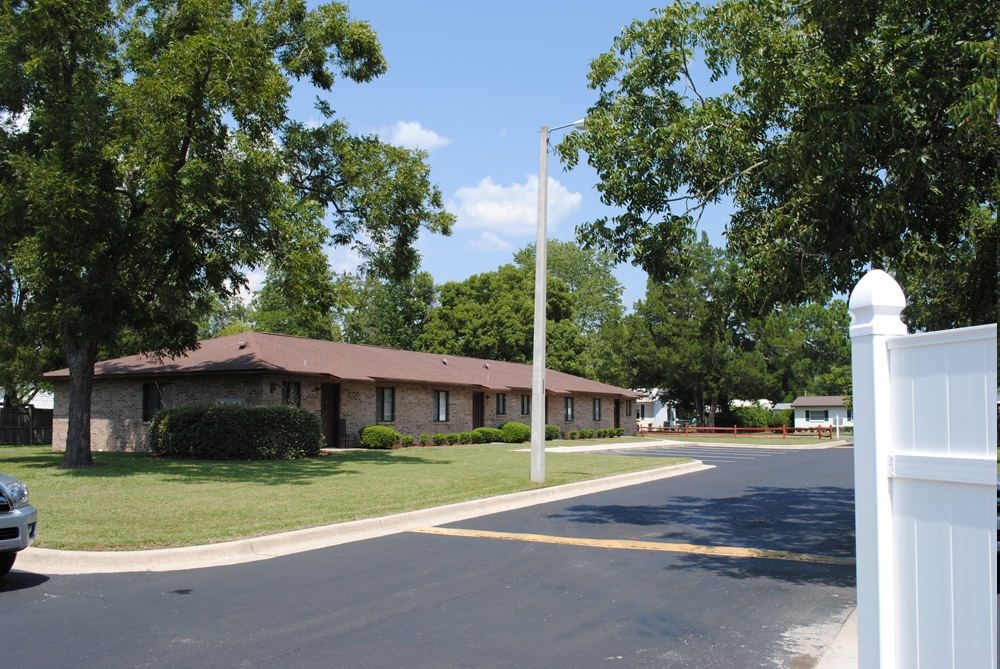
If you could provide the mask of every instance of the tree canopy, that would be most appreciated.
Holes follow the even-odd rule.
[[[324,121],[312,128],[287,116],[292,81],[304,80],[320,91],[330,91],[338,76],[365,83],[387,68],[375,33],[367,23],[351,19],[346,4],[332,3],[308,9],[304,0],[276,2],[210,0],[180,3],[152,1],[15,0],[0,7],[0,237],[12,241],[12,265],[30,297],[26,316],[41,339],[56,343],[66,357],[71,373],[66,466],[90,464],[89,405],[94,363],[99,351],[147,351],[172,356],[197,345],[198,319],[214,295],[226,299],[246,283],[245,269],[265,264],[293,218],[325,217],[335,244],[350,245],[375,269],[395,277],[415,270],[419,258],[411,246],[421,227],[448,234],[452,222],[421,153],[383,144],[374,136],[353,136],[324,101],[316,102]]]
[[[705,206],[730,197],[736,209],[727,230],[728,246],[739,262],[737,300],[745,310],[763,312],[778,303],[824,301],[835,293],[847,294],[869,266],[885,267],[910,287],[924,286],[919,300],[936,304],[948,296],[948,282],[930,281],[944,265],[957,264],[977,293],[974,303],[959,303],[952,311],[913,309],[910,322],[920,328],[966,325],[996,320],[996,215],[998,179],[996,4],[987,0],[723,0],[707,7],[678,0],[651,18],[625,27],[611,50],[592,61],[589,80],[599,97],[588,113],[586,131],[571,133],[558,148],[565,163],[574,166],[582,149],[599,176],[602,201],[622,211],[579,227],[582,241],[642,266],[658,281],[683,274],[691,260],[683,253]]]
[[[533,317],[534,271],[504,264],[497,271],[475,275],[461,282],[448,282],[439,287],[439,304],[431,313],[418,342],[419,350],[515,362],[531,363],[533,347]],[[546,366],[556,370],[581,375],[586,371],[581,360],[584,342],[572,317],[572,299],[568,288],[562,280],[550,275],[547,290]]]
[[[851,383],[847,304],[841,300],[780,307],[759,318],[744,320],[734,308],[734,260],[718,249],[711,246],[704,232],[700,241],[682,250],[694,261],[688,271],[666,282],[648,281],[646,297],[635,305],[635,312],[623,319],[620,357],[633,387],[659,388],[661,397],[678,405],[684,411],[713,425],[717,412],[728,410],[730,401],[768,399],[778,402],[789,401],[802,394],[850,394]]]
[[[342,277],[341,281],[346,283],[348,296],[339,314],[344,340],[350,343],[375,345],[407,350],[418,350],[420,337],[435,305],[437,293],[432,277],[427,271],[421,271],[409,279],[401,281],[388,280],[371,273],[359,273]]]

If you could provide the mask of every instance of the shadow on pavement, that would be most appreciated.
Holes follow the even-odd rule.
[[[0,593],[7,592],[11,592],[36,587],[50,580],[50,576],[23,571],[18,571],[16,568],[0,579]]]
[[[611,524],[641,528],[663,528],[655,537],[664,541],[707,545],[734,546],[853,558],[855,551],[854,520],[854,497],[852,489],[835,487],[797,488],[749,487],[745,495],[720,498],[681,496],[671,498],[663,505],[605,506],[577,505],[568,508],[566,513],[550,516],[571,522],[591,524]],[[802,578],[811,581],[823,574],[830,575],[819,580],[831,580],[839,585],[853,584],[854,567],[808,564],[770,560],[722,558],[710,556],[684,556],[682,563],[691,567],[704,567],[723,571],[740,578],[754,575],[759,568],[774,576],[774,563],[782,562],[781,572],[793,581]],[[643,531],[643,539],[651,539],[649,532]]]

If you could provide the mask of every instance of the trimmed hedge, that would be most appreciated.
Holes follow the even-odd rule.
[[[402,437],[401,444],[405,447],[409,447],[413,445],[416,439],[411,435],[406,435]]]
[[[570,431],[567,436],[570,440],[574,440],[578,438],[578,432],[574,430],[575,431]]]
[[[401,442],[401,434],[387,426],[370,426],[360,429],[360,442],[362,446],[372,449],[388,449]]]
[[[458,444],[460,441],[460,437],[458,433],[448,433],[446,436],[446,442],[450,445]]]
[[[439,446],[444,444],[447,438],[444,434],[440,433],[435,433],[432,437],[433,443]]]
[[[613,436],[621,437],[625,435],[625,428],[623,427],[618,427],[620,428],[615,428],[615,435]]]
[[[430,443],[430,438],[426,433],[422,433],[419,437],[419,444],[421,445],[425,445]]]
[[[594,436],[594,429],[581,429],[579,432],[579,439],[588,439]]]
[[[149,426],[149,442],[153,454],[169,457],[209,460],[261,460],[292,459],[317,456],[324,440],[319,417],[305,409],[282,405],[211,404],[179,407],[159,412]]]
[[[531,436],[531,429],[529,425],[519,422],[511,421],[501,425],[501,437],[503,442],[508,443],[521,443],[530,440]]]
[[[499,428],[480,427],[472,431],[472,443],[485,443],[502,442],[502,432]]]
[[[461,432],[459,435],[459,439],[462,444],[468,444],[472,442],[472,434],[469,432]]]
[[[545,440],[552,440],[559,439],[561,435],[561,430],[558,426],[546,424],[545,427]]]

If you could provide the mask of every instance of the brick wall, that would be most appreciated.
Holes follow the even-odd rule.
[[[360,428],[376,424],[389,425],[403,435],[468,432],[472,430],[474,389],[468,388],[411,384],[391,384],[395,391],[395,419],[392,423],[376,422],[375,383],[341,383],[340,418],[345,420],[348,434],[357,435]],[[322,381],[317,378],[275,374],[253,375],[200,376],[156,379],[161,384],[170,384],[171,406],[184,406],[227,399],[240,400],[249,404],[280,404],[282,400],[282,382],[300,382],[300,406],[320,415]],[[124,451],[147,450],[148,422],[143,421],[143,384],[151,379],[95,379],[92,398],[91,429],[92,451]],[[574,421],[565,421],[564,396],[549,396],[548,423],[560,426],[564,437],[571,430],[609,428],[614,427],[614,396],[575,395]],[[529,416],[520,414],[522,391],[509,391],[505,395],[506,415],[497,414],[496,392],[484,392],[484,426],[496,427],[507,421],[531,422]],[[53,450],[65,451],[68,405],[68,382],[55,382],[55,403],[53,433]],[[436,389],[449,392],[449,413],[447,422],[433,422],[433,393]],[[635,417],[625,415],[625,403],[623,399],[619,423],[630,435],[635,433]],[[603,404],[600,422],[593,421],[592,400],[598,396]]]
[[[147,434],[149,423],[143,420],[143,386],[152,379],[137,378],[133,379],[95,379],[91,399],[91,450],[96,451],[139,451],[148,449]],[[158,383],[170,386],[170,406],[179,406],[213,402],[223,399],[241,400],[249,404],[263,403],[267,388],[261,384],[261,375],[228,375],[224,376],[157,378]],[[53,450],[65,451],[69,395],[69,382],[54,383],[55,396],[53,430]],[[280,386],[278,396],[280,402]]]

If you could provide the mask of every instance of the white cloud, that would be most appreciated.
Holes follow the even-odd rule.
[[[455,192],[453,201],[449,201],[449,209],[458,216],[457,228],[487,230],[509,235],[522,235],[535,233],[537,219],[538,175],[529,175],[523,183],[513,183],[507,186],[495,183],[491,177],[484,178],[475,186],[463,186]],[[580,206],[583,198],[581,193],[571,192],[554,178],[548,177],[548,223],[551,230]]]
[[[490,231],[483,231],[478,238],[470,241],[466,244],[467,247],[487,252],[505,252],[513,250],[513,246],[509,243]]]
[[[422,127],[418,121],[397,121],[392,128],[380,128],[379,135],[383,137],[388,137],[390,143],[410,149],[420,149],[428,151],[450,144],[451,140],[438,134],[431,130]]]
[[[331,269],[336,273],[349,272],[354,273],[362,262],[361,256],[353,249],[349,247],[332,247],[327,250],[327,255]]]

